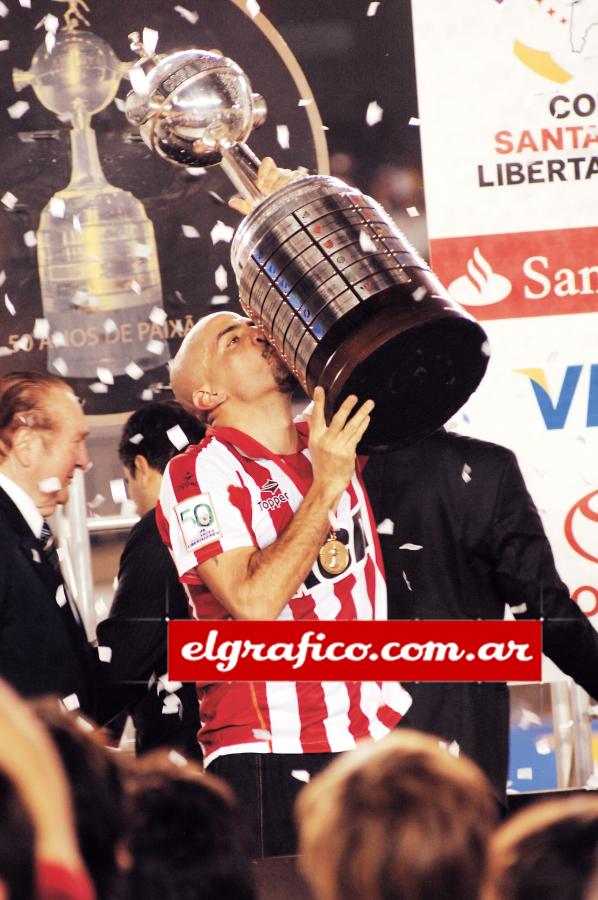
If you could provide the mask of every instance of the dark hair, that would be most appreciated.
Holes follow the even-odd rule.
[[[122,464],[134,475],[135,469],[134,460],[137,455],[143,455],[152,468],[162,473],[171,458],[180,452],[168,437],[167,430],[179,425],[191,445],[202,441],[205,431],[204,427],[195,416],[185,410],[180,404],[173,400],[150,402],[130,416],[126,423],[122,433],[118,449],[118,454]],[[139,442],[130,440],[137,435],[143,435]]]
[[[59,754],[68,778],[72,794],[77,834],[82,857],[95,887],[98,900],[113,900],[118,882],[117,850],[124,831],[121,772],[113,756],[114,752],[103,746],[98,736],[85,730],[76,720],[75,716],[64,711],[52,697],[32,702],[32,708],[47,728]]]
[[[29,900],[34,894],[34,830],[29,816],[14,783],[0,770],[0,885],[5,886],[10,900]]]
[[[546,900],[580,900],[596,896],[598,873],[598,797],[588,794],[532,804],[511,818],[498,829],[490,844],[488,890],[483,896],[493,900],[528,900],[539,896]]]
[[[244,844],[240,817],[231,789],[219,779],[203,772],[198,765],[188,762],[181,767],[170,761],[169,754],[164,751],[154,751],[138,761],[127,782],[129,839],[128,849],[132,862],[128,875],[127,897],[131,900],[235,900],[254,900],[255,896],[250,860]]]
[[[68,388],[66,382],[54,375],[29,371],[16,371],[0,376],[0,458],[6,457],[12,446],[12,435],[22,424],[46,430],[52,430],[57,424],[46,404],[49,393],[54,390]]]

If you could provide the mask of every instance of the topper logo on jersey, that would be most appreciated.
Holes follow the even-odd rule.
[[[566,539],[574,551],[587,560],[598,563],[598,490],[594,490],[576,502],[567,514],[564,524],[564,531]]]
[[[288,494],[281,491],[277,482],[269,478],[260,488],[260,493],[269,493],[273,496],[260,500],[258,503],[259,508],[263,510],[269,511],[277,509],[283,504],[289,502]]]
[[[589,369],[588,396],[585,414],[585,423],[587,427],[598,427],[598,364],[593,364],[589,366],[577,365],[567,365],[558,393],[550,391],[545,371],[540,368],[519,369],[514,371],[526,375],[529,379],[545,425],[548,430],[564,429],[574,397],[579,390],[585,390],[580,384],[586,381],[580,377]]]

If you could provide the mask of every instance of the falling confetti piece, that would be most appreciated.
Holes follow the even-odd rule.
[[[31,0],[19,0],[19,2],[20,6],[24,8],[31,9]]]
[[[169,715],[178,714],[182,707],[182,701],[177,695],[169,695],[165,697],[161,711],[163,715]]]
[[[125,372],[128,376],[134,380],[138,380],[142,377],[144,373],[142,368],[137,365],[134,361],[130,361],[125,368]]]
[[[100,597],[95,601],[94,606],[95,612],[99,619],[104,618],[108,615],[109,609],[104,599]]]
[[[299,781],[307,783],[310,781],[310,773],[305,770],[298,770],[296,769],[291,771],[292,777]]]
[[[253,737],[257,740],[271,741],[272,737],[271,733],[266,730],[262,729],[255,729],[252,731]]]
[[[252,19],[253,19],[258,15],[260,11],[260,7],[256,0],[246,0],[246,8],[248,12]]]
[[[49,204],[49,211],[51,216],[58,218],[63,218],[65,214],[66,206],[65,202],[62,198],[52,197]]]
[[[66,346],[66,340],[64,335],[61,331],[56,331],[51,334],[51,340],[55,348]]]
[[[490,345],[488,341],[485,341],[481,346],[481,352],[486,356],[490,356]]]
[[[108,368],[102,367],[97,367],[96,371],[99,381],[106,385],[114,385],[114,377],[112,373]]]
[[[418,551],[424,548],[422,547],[424,546],[410,543],[405,543],[400,546],[399,549],[402,550]]]
[[[101,506],[105,501],[105,497],[101,493],[97,493],[92,500],[88,502],[89,509],[94,510]]]
[[[367,11],[367,17],[371,17],[375,16],[380,5],[379,0],[373,0],[373,2],[370,2]]]
[[[518,727],[523,730],[527,730],[531,724],[537,725],[541,725],[542,721],[540,717],[536,714],[529,710],[524,708],[521,712],[520,718],[518,723]]]
[[[299,100],[298,105],[300,107],[305,107],[309,105],[313,102],[312,98],[303,98]]]
[[[167,436],[171,443],[179,450],[181,450],[189,444],[189,441],[180,425],[175,425],[166,431]]]
[[[188,762],[185,757],[181,754],[174,750],[171,750],[168,754],[168,759],[175,765],[179,767],[187,766]]]
[[[164,342],[159,340],[150,340],[146,346],[146,350],[151,353],[156,355],[160,355],[164,350]]]
[[[134,249],[134,256],[141,258],[149,258],[151,254],[151,248],[149,245],[142,243],[136,243]]]
[[[215,270],[215,282],[220,291],[224,291],[228,286],[228,275],[226,269],[222,264]]]
[[[377,531],[379,534],[390,535],[394,535],[394,523],[391,519],[385,518],[377,527]]]
[[[7,112],[12,119],[19,119],[29,110],[30,106],[28,102],[21,100],[19,100],[7,108]]]
[[[9,9],[4,2],[0,2],[0,17],[6,17],[9,13]]]
[[[277,125],[276,131],[277,135],[277,141],[279,145],[282,149],[289,149],[290,145],[290,136],[289,129],[287,125]]]
[[[190,238],[200,238],[200,233],[195,226],[183,224],[181,227],[183,233],[185,237]]]
[[[412,588],[409,580],[405,572],[403,570],[402,572],[402,576],[409,591],[412,592]]]
[[[48,54],[51,54],[53,50],[56,43],[56,37],[52,32],[48,31],[45,37],[45,44]]]
[[[148,55],[152,55],[155,51],[158,43],[159,33],[155,29],[144,27],[142,34],[142,42],[144,49]]]
[[[22,351],[27,352],[29,348],[28,335],[24,335],[12,345],[15,351]]]
[[[143,95],[148,93],[148,80],[143,68],[139,65],[133,65],[128,72],[128,76],[132,87],[135,93]]]
[[[195,177],[205,175],[206,171],[205,167],[186,167],[186,171],[188,175]]]
[[[471,475],[472,469],[466,462],[463,467],[461,475],[462,479],[465,483],[469,483],[471,480]]]
[[[411,206],[406,208],[406,212],[409,217],[418,217],[420,214],[416,206]]]
[[[56,591],[55,596],[55,601],[60,608],[63,608],[67,603],[67,599],[64,586],[60,584]]]
[[[191,24],[196,24],[199,18],[199,12],[189,10],[182,6],[177,5],[173,8],[179,15]]]
[[[370,236],[365,230],[361,230],[359,234],[359,243],[362,251],[366,253],[375,252],[376,248],[374,242]]]
[[[517,778],[520,780],[532,780],[533,776],[533,771],[532,767],[521,767],[517,769]]]
[[[526,603],[520,603],[522,604],[516,605],[509,604],[511,610],[513,614],[522,614],[528,611],[528,607]]]
[[[178,681],[172,681],[168,679],[167,675],[162,675],[158,680],[158,694],[160,694],[162,689],[169,693],[174,693],[182,688],[182,682]]]
[[[52,364],[55,369],[62,377],[66,377],[68,370],[68,365],[62,357],[59,357],[54,360]]]
[[[10,47],[10,41],[8,40],[0,40],[0,52],[2,52],[7,51]]]
[[[125,112],[126,110],[126,102],[122,99],[117,97],[113,100],[117,108],[120,112]]]
[[[210,306],[223,305],[228,303],[230,299],[229,295],[223,294],[216,294],[218,295],[213,295],[210,301]]]
[[[57,476],[54,476],[44,479],[38,483],[39,490],[43,493],[52,493],[62,490],[62,485],[60,480]]]
[[[50,331],[50,324],[48,320],[44,318],[35,318],[34,325],[32,333],[34,338],[37,340],[43,340],[48,338]]]
[[[110,489],[113,501],[116,504],[124,503],[127,499],[126,486],[123,478],[110,480]]]
[[[68,711],[72,711],[76,709],[80,708],[80,705],[78,697],[76,693],[74,693],[62,698],[62,702]]]
[[[212,229],[210,233],[211,239],[214,245],[220,241],[223,241],[229,243],[232,239],[234,232],[234,228],[226,225],[219,219],[216,224]]]
[[[455,758],[459,758],[460,754],[460,747],[457,741],[453,740],[447,749],[449,754]]]
[[[535,746],[536,750],[539,755],[547,755],[553,752],[549,742],[547,738],[543,737],[536,740]]]
[[[132,280],[130,283],[131,288],[135,294],[140,295],[142,291],[142,288],[140,284],[136,280]]]
[[[78,215],[74,215],[72,221],[74,230],[80,233],[82,229],[81,223]]]
[[[95,731],[94,725],[82,716],[78,716],[76,720],[77,726],[83,731],[89,733]]]
[[[144,438],[144,437],[142,433],[136,433],[136,434],[129,438],[129,442],[135,445],[139,445]]]
[[[207,192],[209,196],[216,202],[221,205],[227,205],[225,201],[217,192],[211,190]]]
[[[103,328],[106,335],[115,333],[119,329],[113,319],[109,318],[104,321]]]
[[[584,787],[589,790],[594,790],[598,789],[598,773],[591,773]]]
[[[5,192],[0,201],[5,207],[11,210],[13,209],[18,201],[17,197],[9,191]]]
[[[412,116],[410,119],[408,124],[411,126],[419,126],[420,124],[420,119]]]
[[[106,663],[110,663],[112,658],[112,648],[108,646],[97,646],[99,661]]]
[[[382,119],[383,115],[383,108],[375,101],[371,101],[368,106],[366,113],[366,121],[369,127],[379,123]]]
[[[164,325],[167,319],[167,314],[164,309],[160,307],[154,306],[151,311],[149,317],[150,321],[160,326]]]
[[[24,233],[23,239],[26,246],[32,248],[37,245],[37,239],[34,231],[31,230]]]
[[[152,401],[153,399],[153,392],[151,388],[147,388],[142,391],[140,398],[143,401]]]

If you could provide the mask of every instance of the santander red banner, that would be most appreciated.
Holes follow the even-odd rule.
[[[217,681],[496,681],[541,681],[541,623],[537,621],[405,621],[379,622],[206,620],[202,621],[171,621],[168,626],[168,675],[170,680],[209,683]]]
[[[440,274],[452,297],[480,320],[598,312],[598,228],[578,228],[543,231],[482,235],[467,237],[437,238],[431,240],[431,257],[433,269]]]

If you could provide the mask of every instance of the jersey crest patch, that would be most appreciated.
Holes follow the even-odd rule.
[[[220,540],[222,536],[213,505],[209,492],[185,499],[174,507],[177,519],[188,551],[193,552],[202,547]]]

